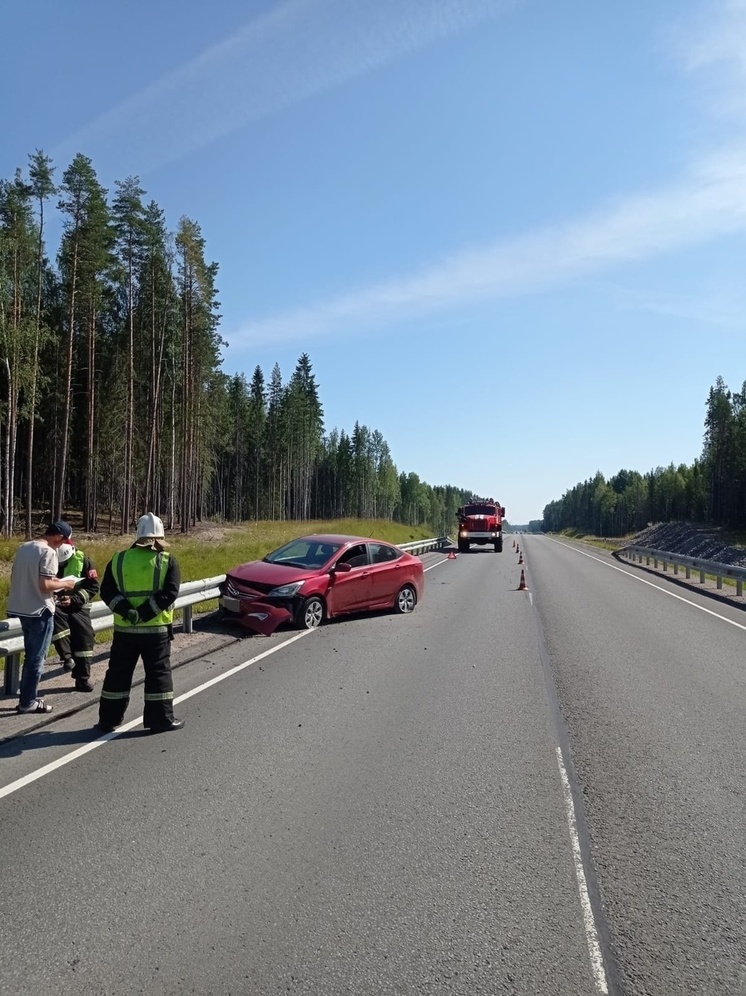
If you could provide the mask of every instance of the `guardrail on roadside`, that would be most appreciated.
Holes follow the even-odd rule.
[[[715,576],[718,589],[722,589],[724,578],[733,578],[736,582],[736,596],[743,596],[743,584],[746,577],[746,568],[709,561],[636,545],[632,545],[616,550],[617,555],[630,557],[633,561],[636,557],[641,564],[644,558],[648,567],[653,561],[653,566],[657,569],[660,563],[665,572],[670,564],[673,568],[673,575],[679,574],[679,567],[685,567],[685,576],[687,580],[691,579],[692,571],[698,571],[700,583],[704,583],[707,574]]]
[[[4,676],[4,694],[15,695],[19,688],[21,660],[24,644],[20,621],[16,617],[0,621],[0,658],[6,657]],[[217,598],[219,594],[219,585],[225,578],[225,574],[210,578],[182,583],[174,608],[183,612],[183,632],[191,633],[193,628],[192,607],[204,601]],[[94,632],[98,632],[113,628],[114,622],[113,615],[105,602],[97,601],[90,605],[91,622]]]
[[[401,544],[396,544],[400,549],[412,554],[418,554],[439,549],[446,545],[450,545],[452,541],[446,536],[428,539]]]
[[[0,620],[0,659],[5,657],[4,684],[4,692],[7,696],[16,694],[19,688],[22,652],[24,644],[20,621],[16,618]],[[210,578],[186,582],[180,586],[179,593],[173,609],[182,611],[183,621],[183,632],[191,633],[193,628],[192,607],[202,602],[217,598],[219,594],[219,586],[225,579],[225,574]],[[91,621],[94,632],[112,629],[114,624],[113,615],[106,604],[100,601],[94,601],[90,607]],[[399,548],[409,553],[418,554],[438,549],[450,543],[449,537],[441,537],[399,544]]]

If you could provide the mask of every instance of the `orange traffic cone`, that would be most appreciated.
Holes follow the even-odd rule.
[[[512,545],[515,550],[516,545],[516,541],[514,540],[513,539]]]
[[[454,551],[450,550],[448,554],[448,555],[447,559],[451,560],[456,559],[456,555]]]
[[[519,557],[519,562],[518,560],[519,565],[524,563],[524,561],[522,553],[521,553]]]
[[[518,590],[528,590],[525,580],[525,575],[522,569],[521,573],[519,585]]]

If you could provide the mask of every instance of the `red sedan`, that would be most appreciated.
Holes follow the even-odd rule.
[[[229,571],[221,587],[220,605],[225,620],[234,619],[250,630],[269,635],[282,623],[291,622],[301,628],[316,628],[322,621],[347,613],[388,608],[404,614],[413,611],[424,592],[424,575],[422,561],[387,542],[368,538],[342,535],[316,534],[295,539],[262,559],[238,566]]]

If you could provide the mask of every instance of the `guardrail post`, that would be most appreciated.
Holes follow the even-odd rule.
[[[687,564],[685,571],[685,575],[687,580],[691,579],[691,569]]]
[[[723,580],[722,575],[717,575],[717,589],[722,589],[723,584]]]
[[[654,559],[654,568],[657,569],[658,567],[658,559],[656,556]]]
[[[7,656],[5,660],[4,681],[4,693],[7,695],[17,695],[20,687],[21,653],[15,653]]]
[[[193,618],[192,607],[189,605],[183,607],[183,631],[186,633],[193,633]]]
[[[739,577],[736,582],[736,592],[737,596],[742,596],[743,592],[743,580]]]
[[[668,562],[664,559],[662,563],[663,563],[663,570],[665,573],[668,569]]]
[[[705,582],[705,571],[701,569],[700,574],[700,583],[704,584]]]
[[[673,571],[674,575],[678,575],[679,572],[678,569],[679,566],[678,563],[674,563],[673,567]]]
[[[650,555],[646,556],[646,566],[649,566],[650,564]]]

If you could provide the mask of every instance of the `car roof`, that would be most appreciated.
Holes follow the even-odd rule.
[[[359,543],[368,542],[385,543],[391,546],[396,545],[383,540],[378,540],[373,537],[368,537],[340,534],[310,534],[305,536],[299,537],[299,539],[312,540],[325,543],[342,545],[350,543]]]

